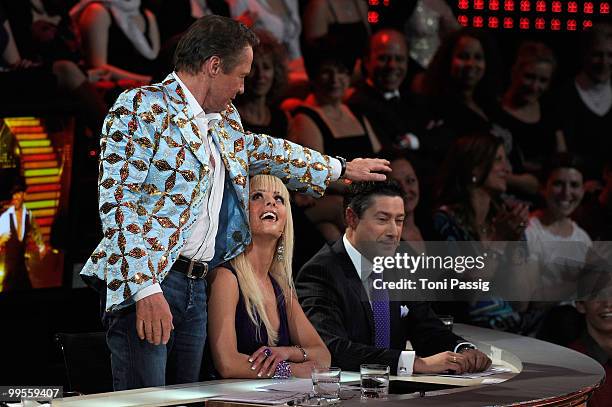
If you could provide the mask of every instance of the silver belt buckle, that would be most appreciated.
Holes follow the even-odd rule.
[[[208,264],[206,263],[202,263],[204,270],[201,276],[194,276],[193,274],[193,270],[195,263],[201,263],[194,260],[192,258],[189,263],[186,275],[188,278],[193,279],[205,278],[207,274],[208,270]]]

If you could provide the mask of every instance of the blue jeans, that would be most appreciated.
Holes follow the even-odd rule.
[[[174,329],[171,333],[169,341],[166,345],[154,345],[138,337],[136,329],[136,310],[134,305],[114,313],[104,313],[103,322],[107,332],[107,343],[111,352],[111,362],[114,391],[195,382],[199,381],[200,369],[206,337],[207,311],[206,304],[206,281],[202,279],[195,280],[187,278],[184,274],[171,270],[160,285],[172,313]]]

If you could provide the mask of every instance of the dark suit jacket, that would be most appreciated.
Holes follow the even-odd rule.
[[[406,340],[410,340],[418,356],[428,356],[447,350],[453,350],[458,343],[465,341],[447,329],[436,316],[427,302],[402,302],[394,301],[390,302],[391,345],[390,349],[379,349],[374,346],[374,322],[372,310],[363,284],[340,238],[331,246],[326,245],[299,271],[295,284],[300,303],[310,321],[318,331],[331,353],[333,365],[349,371],[358,371],[361,363],[378,363],[391,366],[392,374],[396,374],[398,361],[401,351],[405,349]],[[400,305],[406,305],[409,310],[407,317],[401,318]]]

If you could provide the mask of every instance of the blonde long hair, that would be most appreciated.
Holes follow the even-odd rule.
[[[263,189],[279,191],[284,201],[286,212],[286,222],[282,234],[277,243],[277,249],[279,244],[284,245],[282,261],[275,255],[271,264],[269,272],[272,278],[280,285],[286,301],[292,301],[294,290],[292,275],[292,260],[294,240],[294,234],[289,193],[286,187],[279,178],[269,175],[256,175],[250,179],[250,190]],[[264,306],[264,299],[253,270],[245,251],[229,262],[235,269],[247,312],[250,318],[256,327],[257,338],[261,338],[259,328],[261,320],[264,324],[267,333],[269,346],[275,346],[278,340],[278,332],[272,327]],[[249,246],[253,245],[252,241]]]

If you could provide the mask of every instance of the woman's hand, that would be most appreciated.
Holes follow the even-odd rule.
[[[520,240],[528,223],[529,217],[529,208],[528,204],[521,202],[514,204],[509,210],[500,212],[493,220],[492,224],[494,229],[494,240],[501,241],[515,241]]]
[[[413,371],[416,373],[441,373],[449,370],[453,371],[457,374],[461,374],[467,370],[468,366],[466,361],[464,355],[450,351],[446,351],[428,357],[422,358],[419,357],[415,358]]]
[[[251,370],[258,370],[257,377],[269,377],[273,376],[279,362],[284,361],[290,361],[292,355],[297,349],[293,347],[274,347],[262,346],[255,352],[251,356],[248,361],[252,363]]]

